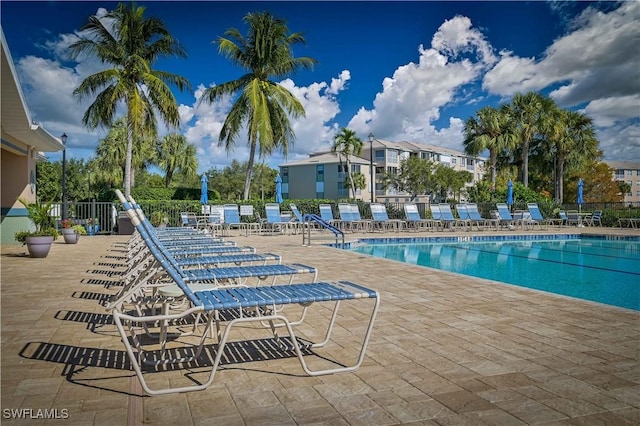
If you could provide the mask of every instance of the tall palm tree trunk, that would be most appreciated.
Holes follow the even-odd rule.
[[[133,131],[133,125],[131,115],[132,114],[128,113],[127,126],[127,145],[125,159],[125,168],[124,181],[125,197],[129,198],[131,189],[131,171],[132,163],[133,141],[134,136]]]
[[[356,191],[354,182],[352,174],[351,165],[348,157],[347,155],[346,161],[348,173],[348,176],[350,183],[351,192],[354,199],[355,199],[356,195]]]
[[[529,144],[530,146],[529,140],[523,140],[522,149],[522,180],[524,187],[528,187],[528,169],[529,149]]]
[[[564,202],[563,186],[564,178],[563,180],[564,174],[564,165],[565,159],[564,155],[558,154],[557,161],[557,173],[556,180],[557,178],[558,195],[558,199],[560,203]]]
[[[495,188],[496,183],[497,159],[497,153],[495,149],[491,149],[490,151],[489,149],[490,159],[490,168],[491,188]]]
[[[251,142],[249,159],[247,165],[247,170],[245,182],[245,186],[244,191],[243,200],[249,200],[249,195],[252,178],[253,165],[255,160],[256,143],[257,142],[253,141]]]

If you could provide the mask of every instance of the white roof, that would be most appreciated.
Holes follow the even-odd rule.
[[[311,155],[310,157],[299,160],[296,160],[279,165],[279,167],[285,167],[302,165],[321,164],[336,164],[340,163],[340,157],[343,163],[346,163],[346,158],[343,156],[338,157],[337,153],[326,152]],[[370,161],[366,159],[360,157],[354,156],[349,156],[349,160],[351,164],[358,164],[369,165]]]

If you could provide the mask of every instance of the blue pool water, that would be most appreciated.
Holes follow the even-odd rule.
[[[524,240],[474,241],[469,237],[451,238],[458,241],[394,243],[390,240],[379,242],[365,240],[349,250],[370,255],[496,281],[636,310],[640,310],[640,239],[617,239],[580,238]]]

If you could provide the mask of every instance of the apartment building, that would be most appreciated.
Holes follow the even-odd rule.
[[[384,188],[382,180],[383,173],[397,173],[401,162],[411,156],[416,156],[443,164],[456,170],[466,170],[473,174],[473,184],[482,178],[485,172],[485,158],[469,156],[463,152],[438,146],[403,141],[399,142],[377,139],[365,143],[360,157],[352,156],[350,160],[353,172],[364,174],[368,187],[353,194],[344,183],[347,178],[346,161],[342,157],[342,165],[337,154],[328,152],[313,154],[307,159],[285,163],[279,166],[283,182],[283,197],[292,199],[309,198],[323,198],[330,199],[353,198],[371,202],[371,167],[374,166],[375,200],[397,202],[409,201],[409,195],[398,191],[394,188]]]
[[[606,164],[613,169],[613,180],[626,182],[630,187],[630,191],[624,195],[624,202],[632,203],[636,204],[640,203],[640,163],[633,162],[613,161],[605,161]]]
[[[445,165],[459,171],[465,170],[473,174],[473,181],[469,184],[472,185],[484,177],[486,158],[470,156],[463,152],[448,148],[433,145],[404,141],[396,142],[379,139],[375,139],[370,143],[363,146],[362,157],[369,158],[373,149],[373,160],[376,165],[376,188],[375,193],[376,199],[381,201],[400,202],[409,200],[407,194],[399,192],[394,188],[384,188],[381,178],[384,173],[397,173],[400,166],[401,161],[411,156],[415,156]]]
[[[279,166],[282,180],[282,193],[284,199],[344,199],[348,198],[361,199],[365,201],[370,201],[370,161],[360,157],[350,156],[349,161],[353,173],[361,173],[366,177],[367,189],[357,189],[354,194],[348,186],[347,162],[345,157],[331,152],[311,154],[309,158],[286,163]]]

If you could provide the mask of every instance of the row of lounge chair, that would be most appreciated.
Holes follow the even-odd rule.
[[[323,220],[344,231],[378,231],[423,230],[453,230],[460,229],[465,230],[504,229],[531,229],[535,227],[545,228],[551,225],[561,226],[576,225],[601,225],[600,216],[601,212],[595,212],[591,215],[581,219],[577,211],[560,212],[560,218],[544,218],[536,203],[528,203],[528,211],[517,211],[512,213],[507,203],[497,203],[496,208],[491,217],[483,217],[479,211],[477,203],[462,203],[455,206],[456,215],[448,203],[430,204],[430,218],[421,217],[416,204],[408,203],[404,205],[405,219],[389,219],[385,205],[378,203],[370,203],[372,219],[361,219],[357,204],[340,203],[338,207],[340,215],[339,219],[334,219],[331,205],[325,204],[320,205],[320,212]]]
[[[389,219],[385,204],[377,203],[370,203],[371,219],[363,219],[356,203],[338,203],[339,218],[334,218],[333,207],[327,203],[319,206],[320,217],[325,224],[329,224],[343,232],[398,232],[404,230],[422,231],[452,230],[519,229],[545,228],[552,225],[560,226],[602,226],[600,210],[588,215],[581,216],[577,211],[559,211],[559,218],[545,218],[536,203],[529,203],[526,211],[516,211],[512,213],[507,203],[497,203],[496,208],[491,217],[483,217],[475,203],[461,203],[455,205],[455,215],[449,203],[430,204],[430,218],[422,218],[415,204],[409,203],[404,205],[405,219]],[[199,229],[206,229],[224,236],[229,236],[232,229],[237,229],[248,234],[252,232],[294,234],[303,231],[306,220],[294,203],[290,204],[291,213],[287,215],[280,212],[280,205],[276,203],[267,203],[265,208],[266,216],[264,220],[254,213],[252,206],[239,206],[235,204],[226,204],[222,206],[210,206],[211,212],[199,219],[193,214],[183,213],[183,224]],[[242,220],[241,216],[258,217],[258,221]]]
[[[189,226],[174,228],[153,228],[133,199],[126,199],[120,191],[116,191],[136,231],[124,248],[126,270],[122,272],[122,288],[105,303],[105,307],[113,316],[116,327],[125,346],[130,363],[147,395],[157,395],[206,389],[213,381],[232,344],[232,331],[241,325],[241,344],[249,344],[246,336],[249,328],[259,335],[266,333],[282,357],[296,356],[306,373],[311,376],[354,371],[362,364],[380,301],[379,293],[349,281],[318,282],[316,268],[307,265],[282,263],[282,257],[272,253],[258,253],[251,247],[239,246],[234,242]],[[370,314],[365,325],[356,327],[361,334],[357,341],[339,344],[356,346],[347,360],[334,360],[330,354],[322,354],[322,368],[312,368],[306,359],[335,340],[332,332],[338,320],[350,321],[349,329],[353,329],[353,318],[338,309],[345,304],[360,304],[368,302]],[[186,368],[187,384],[182,386],[171,381],[147,380],[150,373]],[[307,310],[316,305],[328,305],[329,309],[319,309],[320,313],[330,312],[321,325],[307,320]],[[208,368],[208,377],[199,381],[193,375],[193,367]],[[318,342],[299,334],[302,325],[313,336],[322,336]],[[362,307],[355,306],[357,318],[362,318]],[[312,329],[324,325],[327,329],[322,333]]]

